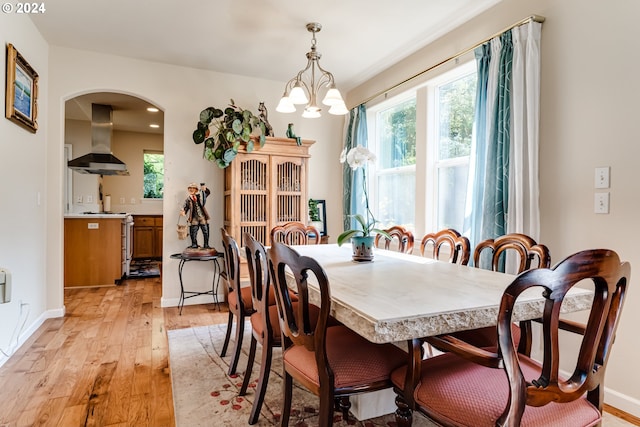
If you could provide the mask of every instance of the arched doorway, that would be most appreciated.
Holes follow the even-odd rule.
[[[65,101],[64,139],[65,149],[65,180],[70,179],[70,185],[65,185],[65,218],[69,216],[115,213],[150,214],[162,214],[162,197],[148,198],[148,192],[144,191],[145,186],[144,159],[145,153],[164,153],[164,112],[149,101],[128,94],[113,92],[93,92],[76,96]],[[111,118],[112,132],[108,142],[110,152],[126,164],[129,174],[125,176],[94,173],[69,172],[66,163],[69,157],[74,159],[89,153],[95,148],[92,138],[92,128],[95,124],[92,115],[92,109],[94,105],[108,106],[112,113]],[[65,272],[65,288],[67,275]]]

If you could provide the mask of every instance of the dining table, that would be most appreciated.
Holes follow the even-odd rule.
[[[331,314],[339,321],[368,340],[375,343],[411,343],[413,339],[496,325],[499,306],[504,290],[515,279],[515,275],[445,262],[410,254],[375,248],[372,262],[353,262],[351,245],[324,244],[291,246],[301,255],[313,258],[323,267],[329,281],[331,296]],[[545,301],[539,289],[530,289],[520,297],[514,308],[513,320],[518,321],[540,318]],[[568,293],[561,310],[564,314],[590,309],[594,293],[588,289],[575,287]],[[310,302],[320,304],[318,285],[311,277],[308,284]],[[378,406],[383,413],[388,413],[396,406],[388,406],[384,409],[379,401],[367,406]],[[363,411],[365,417],[381,415],[374,411]]]

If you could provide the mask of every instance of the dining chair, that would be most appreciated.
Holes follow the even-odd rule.
[[[255,424],[258,420],[266,393],[272,360],[273,348],[281,347],[281,331],[278,318],[274,287],[271,285],[266,248],[249,233],[244,233],[244,241],[248,270],[251,285],[253,306],[255,311],[250,317],[252,329],[251,341],[244,378],[239,394],[241,396],[245,396],[249,386],[258,343],[262,347],[260,370],[253,403],[249,419],[249,424]],[[317,320],[319,312],[318,306],[310,306],[310,318],[312,322]],[[293,306],[297,305],[298,297],[291,289],[289,293]],[[331,318],[329,324],[337,324],[335,319]]]
[[[538,244],[534,239],[527,235],[519,233],[511,233],[492,239],[488,239],[479,243],[474,250],[473,258],[474,266],[484,268],[490,269],[494,271],[504,271],[507,263],[507,254],[512,254],[517,257],[516,262],[516,270],[511,272],[517,274],[535,267],[537,262],[537,267],[546,268],[550,266],[550,256],[548,248],[544,245]]]
[[[234,322],[236,331],[235,340],[235,347],[228,373],[231,375],[235,374],[242,346],[246,318],[254,312],[250,287],[241,287],[239,249],[236,241],[228,234],[224,228],[221,228],[222,240],[222,244],[224,252],[225,270],[225,276],[228,287],[228,293],[227,298],[229,311],[227,329],[225,338],[220,356],[225,358],[228,347]]]
[[[399,394],[397,420],[399,427],[411,426],[413,408],[439,424],[449,426],[539,426],[554,425],[593,426],[600,425],[602,418],[605,373],[626,293],[630,272],[630,263],[622,262],[613,250],[597,249],[579,252],[568,257],[553,268],[532,269],[516,277],[503,293],[497,317],[498,348],[495,352],[469,345],[450,335],[434,337],[447,352],[441,355],[423,360],[414,360],[410,370],[406,365],[394,371],[392,377],[394,387]],[[513,344],[512,327],[519,297],[525,293],[528,299],[535,288],[544,300],[544,308],[541,321],[544,334],[541,363],[519,352]],[[585,325],[560,319],[560,308],[566,295],[577,283],[591,283],[594,294],[592,305]],[[581,346],[559,346],[559,330],[581,335]],[[566,379],[560,372],[559,360],[571,360],[575,365]],[[406,402],[404,386],[415,387],[410,402]]]
[[[401,226],[393,226],[384,230],[389,234],[390,238],[387,237],[381,234],[376,234],[374,243],[375,247],[390,250],[394,250],[403,253],[410,253],[413,251],[414,243],[414,237],[412,232]]]
[[[321,240],[320,232],[313,226],[304,224],[300,222],[289,222],[285,224],[276,226],[271,229],[270,234],[271,242],[278,242],[290,245],[320,244]]]
[[[250,380],[258,342],[262,348],[260,370],[252,408],[249,419],[249,424],[255,424],[258,420],[266,392],[271,366],[273,347],[281,347],[281,334],[277,314],[277,307],[274,300],[274,304],[270,304],[270,295],[273,291],[270,280],[266,248],[249,233],[244,233],[244,241],[248,270],[251,286],[253,306],[256,311],[250,317],[252,329],[252,335],[248,359],[243,382],[239,394],[241,396],[245,396]]]
[[[548,268],[550,264],[550,253],[547,245],[539,244],[531,237],[520,233],[511,233],[492,239],[488,239],[479,243],[474,250],[473,261],[474,267],[490,269],[494,271],[504,271],[507,255],[511,256],[517,274],[533,268]],[[456,337],[479,347],[491,347],[495,349],[497,345],[496,327],[485,327],[471,330],[456,332]],[[523,353],[529,355],[531,350],[532,336],[530,321],[524,321],[514,325],[514,338],[521,347]]]
[[[443,229],[435,233],[428,233],[421,239],[420,246],[420,254],[424,257],[428,257],[439,260],[445,260],[451,263],[463,265],[467,265],[470,258],[470,243],[468,238],[462,235],[456,230],[450,228],[448,229]]]
[[[392,344],[374,344],[343,325],[330,326],[331,297],[329,281],[324,270],[313,258],[301,256],[291,247],[275,242],[269,250],[269,266],[276,293],[279,325],[282,331],[283,397],[281,425],[288,426],[292,399],[293,379],[319,397],[319,426],[331,426],[333,422],[333,413],[338,401],[347,421],[349,408],[348,396],[363,392],[380,390],[391,386],[389,375],[396,368],[407,362],[407,354]],[[310,289],[309,280],[319,290],[319,310],[317,322],[311,319]],[[289,297],[288,288],[293,289],[300,298],[295,306]]]

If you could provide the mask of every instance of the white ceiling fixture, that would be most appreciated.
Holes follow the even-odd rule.
[[[312,33],[311,49],[306,55],[308,61],[306,67],[298,72],[296,76],[287,82],[284,93],[275,111],[283,113],[290,113],[296,111],[295,105],[306,104],[302,117],[307,118],[317,118],[321,116],[318,100],[321,91],[326,91],[322,103],[329,106],[329,114],[342,115],[349,113],[340,92],[336,87],[333,74],[321,67],[320,63],[321,55],[316,48],[316,35],[322,28],[321,24],[314,22],[306,25],[307,30]],[[320,74],[316,81],[316,72]]]

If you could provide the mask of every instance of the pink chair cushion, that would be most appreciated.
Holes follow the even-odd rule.
[[[456,425],[479,427],[483,426],[492,427],[505,408],[508,400],[508,381],[504,370],[488,368],[465,360],[453,354],[448,353],[422,361],[421,381],[414,395],[416,403],[438,420]],[[521,426],[596,426],[601,419],[601,413],[583,397],[569,403],[551,403],[541,407],[526,406],[522,420]],[[526,380],[538,378],[540,371],[539,364],[520,354],[520,365]],[[406,371],[406,365],[392,372],[392,381],[396,387],[402,388]]]
[[[349,387],[389,379],[391,372],[401,365],[407,362],[407,354],[396,346],[389,344],[374,344],[344,326],[334,326],[327,328],[326,349],[329,363],[334,372],[335,388]],[[286,350],[283,355],[283,359],[286,366],[297,373],[296,376],[304,376],[310,381],[319,386],[317,366],[314,352],[306,349],[302,346],[295,346]]]
[[[253,312],[251,289],[250,287],[242,287],[240,293],[241,291],[241,297],[245,308],[245,312],[249,313]],[[237,297],[235,291],[230,291],[227,297],[229,307],[237,307]]]
[[[273,334],[273,338],[276,343],[280,343],[281,339],[281,331],[278,319],[277,305],[270,305],[268,308],[269,314],[269,318],[271,321]],[[255,312],[257,313],[252,314],[250,319],[254,332],[259,336],[264,338],[265,325],[263,321],[261,313]]]

